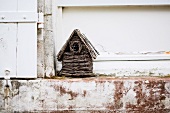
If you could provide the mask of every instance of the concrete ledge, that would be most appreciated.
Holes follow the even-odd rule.
[[[170,113],[170,78],[164,78],[148,77],[139,78],[135,77],[127,78],[100,77],[94,77],[96,78],[91,78],[57,79],[28,80],[9,80],[8,83],[9,87],[6,87],[6,80],[0,80],[0,112],[25,112],[23,111],[30,112],[61,112],[65,113],[69,112],[72,113],[76,112],[81,113],[88,112],[113,112],[113,111],[121,113],[138,113],[142,112],[153,113],[153,112],[158,113]]]

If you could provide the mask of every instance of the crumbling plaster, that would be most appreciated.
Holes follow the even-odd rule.
[[[76,111],[74,112],[82,111],[93,112],[98,111],[103,112],[116,111],[122,113],[126,112],[127,113],[151,112],[162,113],[170,113],[170,78],[156,78],[152,77],[142,78],[125,78],[103,77],[97,77],[95,78],[77,78],[71,79],[67,78],[53,79],[26,80],[9,80],[9,92],[6,92],[6,80],[0,80],[0,112],[6,111],[10,112],[11,111],[21,112],[25,111],[34,112],[48,112],[64,110],[70,110],[70,112]]]

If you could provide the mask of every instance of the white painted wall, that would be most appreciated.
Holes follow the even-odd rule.
[[[79,29],[83,32],[96,48],[100,53],[94,63],[94,73],[105,74],[111,74],[117,76],[159,76],[166,75],[170,74],[170,55],[164,53],[164,51],[170,51],[169,41],[170,31],[170,6],[122,6],[93,6],[89,7],[90,3],[86,6],[81,6],[74,7],[74,3],[66,4],[66,7],[63,2],[64,8],[58,7],[57,11],[58,17],[57,15],[56,19],[58,23],[57,26],[58,32],[56,40],[56,50],[58,54],[58,52],[66,41],[74,29]],[[61,64],[57,62],[57,70],[60,70]]]
[[[58,47],[61,48],[61,47],[74,29],[77,28],[81,30],[84,33],[97,49],[98,51],[103,52],[107,51],[108,52],[124,52],[128,53],[135,52],[141,52],[150,51],[148,52],[157,51],[169,51],[170,49],[169,43],[170,39],[169,40],[170,32],[170,7],[163,7],[145,6],[141,7],[137,6],[133,7],[130,6],[126,7],[63,7],[62,19],[63,37],[59,40]]]
[[[140,6],[138,5],[143,6],[158,5],[169,5],[170,3],[170,1],[168,0],[57,0],[57,6],[69,7],[72,6],[70,7],[75,6],[123,6],[128,5],[133,6],[137,5]]]

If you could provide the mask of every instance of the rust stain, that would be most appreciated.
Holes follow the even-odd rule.
[[[85,89],[83,92],[83,97],[85,97],[87,93]]]
[[[21,85],[21,83],[17,81],[13,80],[15,81],[11,81],[12,88],[13,94],[12,92],[12,96],[18,95],[19,93],[19,88]]]
[[[69,110],[74,108],[71,104],[68,108]]]
[[[160,109],[164,109],[165,107],[165,106],[162,101],[163,100],[167,99],[166,98],[167,91],[165,89],[165,82],[161,80],[157,81],[152,80],[147,83],[146,83],[142,81],[136,81],[135,83],[134,92],[136,93],[136,97],[135,97],[137,101],[137,104],[133,104],[127,103],[126,105],[126,109],[135,110],[139,111],[142,110],[147,110],[145,111],[149,110]],[[149,94],[146,94],[146,92],[147,90]]]
[[[4,100],[7,99],[8,101],[8,97],[10,96],[10,90],[9,86],[5,86],[4,91]]]
[[[166,52],[163,53],[165,54],[170,54],[170,51],[166,51]]]
[[[16,81],[11,81],[12,88],[19,89],[20,85],[20,82]]]
[[[71,91],[67,91],[64,87],[60,86],[60,91],[61,95],[66,94],[70,94],[71,98],[71,99],[68,100],[73,100],[76,96],[77,98],[78,93],[76,93]]]
[[[114,110],[115,108],[114,103],[107,103],[106,106],[107,109],[110,110]],[[104,106],[105,106],[105,105],[104,104]]]
[[[3,84],[1,80],[0,81],[0,88],[2,88]]]
[[[62,111],[58,110],[56,111],[50,111],[50,113],[77,113],[75,111],[63,110]],[[42,113],[46,113],[48,112],[44,112]]]
[[[62,105],[57,105],[57,109],[63,109],[67,106]]]
[[[74,105],[69,105],[68,109],[71,110],[72,110],[77,107]]]
[[[61,90],[60,89],[60,86],[56,85],[54,85],[53,88],[57,91]]]
[[[115,87],[114,100],[116,110],[117,109],[119,109],[123,107],[123,102],[121,100],[122,96],[123,98],[124,85],[123,81],[114,81]]]
[[[105,82],[106,82],[105,80],[99,80],[99,81],[95,81],[96,84],[96,87],[99,85],[99,87],[101,87],[104,90],[105,87],[104,86],[105,86]],[[97,89],[97,88],[96,89]]]
[[[72,91],[67,89],[62,86],[55,85],[54,88],[56,90],[60,92],[60,95],[68,94],[72,97],[68,100],[72,100],[78,96],[78,93]]]
[[[121,99],[123,98],[124,86],[124,82],[122,81],[114,81],[115,89],[113,97],[114,98],[114,102],[112,103],[107,103],[106,108],[110,110],[114,110],[117,109],[117,110],[122,108],[123,107],[123,103]]]

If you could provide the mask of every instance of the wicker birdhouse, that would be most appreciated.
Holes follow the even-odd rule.
[[[80,77],[93,76],[93,59],[95,59],[99,53],[97,51],[86,37],[77,29],[75,29],[72,33],[71,35],[62,48],[59,52],[57,56],[58,61],[61,61],[62,63],[62,68],[60,72],[60,75],[74,77]]]

